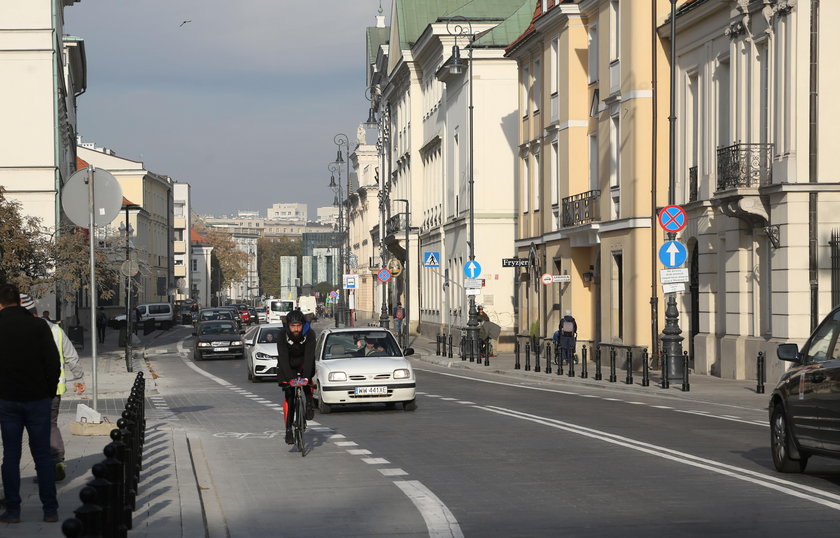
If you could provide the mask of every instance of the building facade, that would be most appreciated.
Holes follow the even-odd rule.
[[[192,243],[190,239],[192,226],[191,219],[192,212],[191,203],[191,188],[188,183],[178,182],[173,182],[173,273],[175,288],[175,300],[184,300],[192,297],[192,273],[190,265],[192,259],[191,250]]]
[[[292,221],[299,221],[306,222],[308,219],[308,208],[307,204],[299,203],[276,203],[267,209],[266,215],[268,219]]]

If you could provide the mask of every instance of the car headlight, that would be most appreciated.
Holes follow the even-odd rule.
[[[272,360],[276,359],[276,356],[271,355],[260,352],[255,353],[255,358],[262,360]]]
[[[208,342],[200,342],[196,345],[199,347],[211,347],[211,344]]]
[[[243,345],[243,341],[241,340],[235,340],[237,341],[232,341],[230,345],[236,346],[241,345]]]
[[[347,381],[347,373],[338,371],[336,372],[330,372],[328,376],[328,380],[332,382],[336,382]]]
[[[393,378],[396,379],[406,379],[411,377],[411,373],[410,370],[406,369],[396,369],[393,373]]]

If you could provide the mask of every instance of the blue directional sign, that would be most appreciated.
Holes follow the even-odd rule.
[[[440,267],[440,253],[435,251],[425,251],[423,259],[423,267],[433,268]]]
[[[683,244],[677,241],[666,241],[659,249],[658,254],[660,262],[665,266],[669,268],[675,268],[684,264],[687,258],[687,249]]]
[[[464,273],[467,278],[476,279],[481,273],[481,266],[476,260],[471,260],[464,264]]]

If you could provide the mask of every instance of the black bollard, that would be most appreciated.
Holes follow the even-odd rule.
[[[526,341],[525,346],[525,371],[530,371],[531,367],[530,362],[530,342]]]
[[[583,343],[581,353],[581,371],[580,378],[588,378],[588,368],[587,364],[588,358],[588,351],[587,346]]]
[[[103,463],[95,463],[92,468],[92,472],[94,479],[86,484],[95,489],[97,493],[97,504],[102,508],[103,512],[102,523],[103,521],[102,532],[104,536],[117,536],[118,514],[114,511],[116,507],[112,502],[115,495],[115,485],[107,479],[107,469]]]
[[[519,339],[517,338],[514,343],[514,347],[515,359],[514,369],[518,370],[521,368],[520,361],[520,346]]]
[[[552,350],[550,342],[546,342],[545,353],[546,361],[545,374],[552,374],[552,368],[551,364],[552,360]]]
[[[689,376],[689,360],[688,351],[684,351],[683,356],[683,379],[681,391],[685,392],[690,391]]]
[[[66,538],[84,538],[82,534],[83,530],[83,525],[81,521],[74,517],[65,520],[62,524],[62,532]]]
[[[616,350],[613,346],[610,349],[610,369],[609,382],[617,382],[616,369]]]
[[[596,368],[594,380],[602,380],[602,375],[601,352],[601,346],[597,345],[595,349],[595,364]]]
[[[633,371],[632,364],[632,354],[631,349],[628,348],[626,352],[626,373],[625,384],[634,384],[632,369]]]
[[[435,354],[436,356],[440,356],[440,334],[436,334],[436,350]]]
[[[466,339],[464,335],[461,335],[460,339],[459,348],[459,355],[462,361],[466,361],[467,352],[466,354],[465,343]]]
[[[557,373],[559,375],[564,375],[564,368],[566,348],[561,347],[558,343],[557,350],[557,364],[558,368]]]
[[[765,389],[764,385],[765,381],[765,356],[763,351],[759,351],[757,357],[757,378],[756,393],[761,394],[765,393]]]
[[[128,428],[126,418],[121,418],[116,421],[125,445],[124,454],[124,458],[126,486],[126,504],[133,512],[136,508],[136,501],[137,485],[139,481],[139,474],[136,467],[135,447],[132,433]],[[128,414],[124,410],[123,414]]]
[[[646,348],[643,352],[643,371],[642,386],[649,386],[649,374],[648,353]]]
[[[453,341],[451,332],[448,336],[448,358],[453,358]]]
[[[128,487],[126,475],[127,475],[125,461],[125,444],[122,442],[120,430],[114,428],[111,432],[112,442],[107,445],[103,450],[106,458],[103,462],[108,472],[108,480],[115,484],[117,489],[115,497],[118,504],[115,510],[117,514],[122,516],[119,518],[120,526],[129,531],[132,527],[132,518],[131,511],[128,505]]]
[[[74,511],[75,517],[81,522],[83,530],[83,536],[93,538],[98,538],[103,536],[102,531],[102,522],[103,510],[97,503],[97,492],[93,487],[86,486],[80,492],[79,497],[82,502],[82,506]]]
[[[541,373],[541,365],[540,367],[541,359],[541,347],[538,340],[534,339],[534,345],[535,363],[534,372]]]
[[[669,358],[667,354],[668,353],[660,352],[660,356],[662,359],[662,375],[661,388],[666,389],[670,388],[668,367],[669,365]]]
[[[576,355],[577,354],[573,351],[569,353],[568,376],[569,377],[575,377],[575,370],[574,365],[577,359]]]

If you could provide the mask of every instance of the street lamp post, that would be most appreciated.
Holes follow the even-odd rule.
[[[467,69],[468,98],[469,164],[468,182],[469,190],[469,262],[475,261],[475,237],[474,208],[475,204],[474,189],[474,144],[473,127],[474,123],[472,74],[473,70],[473,49],[472,45],[475,37],[472,30],[471,24],[467,19],[458,18],[447,22],[447,31],[451,36],[455,36],[455,44],[452,49],[452,58],[449,67],[450,73],[456,75],[464,73],[464,62],[460,54],[460,49],[457,43],[458,37],[469,36],[469,55]],[[479,360],[478,348],[479,332],[475,295],[470,295],[467,328],[467,342],[466,357],[472,362]]]
[[[334,205],[339,208],[339,235],[341,239],[339,245],[339,260],[340,272],[344,271],[344,230],[342,197],[341,170],[339,164],[334,162],[327,165],[331,173],[331,177],[329,186],[335,194],[334,201]],[[344,303],[344,294],[342,289],[341,297],[334,313],[335,327],[339,327],[341,314]],[[338,181],[336,181],[336,175],[338,175]]]
[[[345,218],[346,252],[342,266],[343,274],[350,274],[351,249],[350,238],[350,206],[349,201],[351,190],[350,161],[350,154],[349,139],[347,134],[339,133],[334,136],[334,143],[338,146],[336,162],[337,165],[346,164],[346,186],[345,197],[341,204],[346,205],[345,214]],[[345,326],[353,326],[352,313],[350,309],[349,296],[352,290],[347,290],[347,293],[342,294],[344,318]],[[342,148],[344,148],[345,158],[342,157]],[[345,242],[345,236],[341,237]]]
[[[403,326],[404,324],[403,348],[408,347],[409,342],[410,320],[410,300],[409,245],[410,217],[410,203],[408,199],[394,199],[393,202],[400,202],[405,204],[405,260],[403,272],[404,278],[404,284],[405,302]]]

